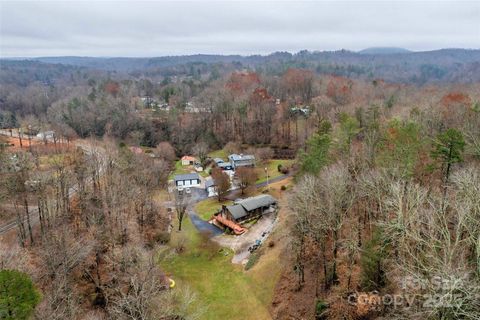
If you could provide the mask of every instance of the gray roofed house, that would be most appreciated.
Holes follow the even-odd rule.
[[[228,157],[234,169],[245,166],[251,166],[251,167],[255,166],[255,157],[252,155],[236,154],[232,154],[228,156]]]
[[[264,212],[277,204],[277,200],[269,195],[260,195],[258,196],[249,198],[236,201],[233,205],[225,206],[222,211],[222,214],[224,214],[225,218],[232,220],[236,222],[241,222],[246,220],[252,218],[262,215]]]
[[[226,208],[231,214],[235,220],[238,220],[248,215],[248,213],[241,205],[237,204],[235,205],[226,206]]]
[[[205,180],[205,188],[213,187],[215,184],[214,185],[214,180],[212,179],[207,179],[209,180]]]
[[[212,197],[217,195],[217,192],[215,188],[215,183],[213,179],[211,178],[205,180],[205,190],[207,191],[208,197]]]
[[[190,173],[186,174],[179,174],[174,176],[174,181],[176,186],[179,187],[196,187],[200,185],[200,176],[196,173]]]
[[[277,203],[277,200],[270,195],[259,195],[257,196],[237,201],[236,203],[241,205],[248,211],[252,211],[258,208],[265,207],[272,205]]]

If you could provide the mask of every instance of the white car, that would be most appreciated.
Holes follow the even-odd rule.
[[[191,188],[186,188],[185,191],[188,195],[189,194],[191,193]]]

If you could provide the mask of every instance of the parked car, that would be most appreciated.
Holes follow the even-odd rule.
[[[178,188],[177,186],[177,191],[179,195],[182,195],[184,190],[184,188],[180,186]]]
[[[191,192],[191,188],[186,188],[185,190],[186,194],[190,194]]]

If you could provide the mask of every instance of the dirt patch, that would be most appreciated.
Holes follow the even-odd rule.
[[[314,319],[316,283],[318,279],[314,265],[307,265],[305,269],[305,283],[299,290],[297,283],[297,275],[293,272],[292,263],[291,261],[285,266],[279,281],[276,286],[272,303],[271,308],[272,319],[283,319],[287,320],[300,319]]]
[[[35,139],[22,138],[20,144],[20,139],[16,137],[2,136],[2,141],[8,145],[7,150],[13,152],[23,150],[29,151],[31,149],[35,152],[41,155],[44,154],[50,154],[53,152],[57,152],[61,151],[64,152],[69,150],[69,149],[73,150],[74,144],[59,143],[61,142],[54,143],[49,140],[45,145],[44,141],[39,140]]]
[[[278,222],[273,239],[281,248],[277,259],[282,265],[282,269],[281,274],[275,288],[271,304],[270,311],[272,319],[283,319],[287,320],[300,319],[314,319],[317,283],[321,281],[320,274],[313,263],[307,263],[305,267],[305,284],[299,289],[297,275],[294,271],[294,264],[291,250],[290,241],[289,221],[291,212],[288,206],[288,191],[281,190],[281,185],[290,186],[292,182],[291,178],[278,182],[269,186],[271,194],[278,198],[281,209],[278,216]]]

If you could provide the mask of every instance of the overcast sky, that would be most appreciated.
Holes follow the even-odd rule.
[[[232,54],[267,54],[275,51],[324,50],[350,49],[357,50],[374,46],[392,46],[418,50],[459,47],[466,48],[480,48],[480,1],[462,2],[429,1],[423,2],[352,1],[348,2],[262,2],[254,1],[232,2],[183,1],[169,2],[156,1],[142,2],[135,1],[113,2],[100,1],[8,2],[0,0],[1,21],[0,36],[0,57],[13,57],[61,56],[65,55],[86,56],[135,56],[140,57],[205,53]]]

